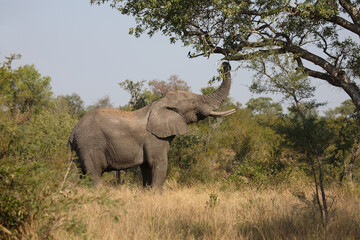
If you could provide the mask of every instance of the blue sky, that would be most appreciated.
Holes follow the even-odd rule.
[[[165,80],[172,74],[177,74],[190,85],[193,92],[200,93],[200,88],[206,86],[208,81],[217,74],[216,70],[220,63],[221,56],[191,59],[186,56],[191,48],[183,47],[181,43],[171,44],[167,38],[158,34],[151,38],[145,35],[137,38],[128,34],[129,28],[134,26],[134,21],[132,17],[122,15],[107,5],[97,6],[91,6],[88,0],[0,0],[0,62],[11,53],[19,53],[23,57],[13,65],[34,64],[41,74],[50,76],[52,80],[52,90],[56,95],[78,93],[87,105],[93,104],[102,97],[108,94],[114,106],[125,105],[129,99],[129,94],[120,88],[117,83],[129,79],[134,81],[160,79]],[[241,69],[233,73],[233,83],[230,95],[234,100],[244,104],[252,97],[260,97],[260,95],[252,95],[247,87],[251,84],[252,73]],[[316,96],[319,101],[328,101],[328,108],[337,106],[348,97],[340,90],[320,81],[313,81],[318,88]]]

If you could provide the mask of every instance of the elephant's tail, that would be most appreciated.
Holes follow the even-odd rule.
[[[71,167],[74,161],[72,150],[73,136],[73,134],[70,135],[67,145],[68,164],[68,167],[63,180],[59,189],[58,194],[59,195],[61,193],[65,183],[67,177],[71,169]]]
[[[72,146],[72,142],[70,140],[70,138],[67,144],[67,150],[68,162],[72,162],[73,161]]]
[[[75,159],[73,152],[76,151],[77,147],[77,145],[74,130],[70,135],[68,139],[67,146],[68,158],[68,162],[74,161]]]
[[[68,150],[70,146],[70,151],[71,149],[72,144],[73,146],[74,140],[74,132],[72,132],[69,137],[68,140]]]

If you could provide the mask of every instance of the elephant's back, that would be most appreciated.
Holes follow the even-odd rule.
[[[101,123],[105,120],[110,119],[131,118],[132,118],[132,116],[131,112],[124,111],[112,108],[101,108],[90,112],[84,116],[84,117],[79,120],[74,129],[74,131],[78,131],[81,129],[94,128],[97,126],[101,125]]]
[[[102,108],[93,111],[87,114],[81,119],[79,121],[74,128],[70,136],[69,141],[75,149],[79,148],[85,144],[90,145],[95,148],[101,148],[105,144],[103,139],[119,138],[131,135],[134,135],[128,133],[131,132],[140,137],[145,130],[145,122],[142,124],[138,124],[141,122],[146,120],[146,118],[139,119],[135,112],[129,112],[116,109],[112,108]]]
[[[114,118],[121,118],[134,119],[135,117],[135,111],[126,111],[113,108],[99,108],[101,109],[97,109],[89,113],[89,115],[92,115],[93,117],[104,118],[109,118],[107,117]]]
[[[77,124],[75,126],[69,138],[69,142],[71,145],[73,150],[75,150],[79,149],[86,144],[87,145],[98,145],[99,147],[99,142],[98,140],[101,134],[101,132],[100,128],[97,123],[96,119],[98,114],[96,110],[87,114],[79,120]]]

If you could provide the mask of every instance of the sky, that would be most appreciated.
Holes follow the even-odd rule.
[[[5,57],[13,53],[21,54],[22,58],[14,63],[14,67],[27,64],[33,64],[42,75],[51,77],[52,91],[57,95],[78,94],[87,106],[93,104],[99,99],[108,95],[113,105],[118,106],[127,104],[130,98],[129,94],[117,84],[127,79],[137,82],[143,80],[166,80],[174,73],[189,84],[193,93],[200,93],[200,89],[207,86],[207,82],[213,77],[217,75],[217,69],[221,63],[221,55],[208,58],[201,57],[190,60],[187,55],[191,48],[184,47],[180,42],[172,45],[167,37],[157,34],[151,38],[146,35],[136,38],[128,34],[130,28],[136,26],[133,17],[121,15],[118,11],[111,8],[107,5],[91,6],[88,0],[0,0],[0,62],[3,62]],[[230,97],[243,105],[251,98],[256,98],[266,95],[251,94],[248,88],[251,83],[252,73],[243,68],[232,72],[233,82],[230,93]],[[317,88],[316,97],[317,101],[329,103],[326,108],[335,107],[348,98],[343,91],[317,79],[314,84]],[[280,100],[282,96],[271,96],[276,100]],[[232,63],[234,70],[237,65]]]

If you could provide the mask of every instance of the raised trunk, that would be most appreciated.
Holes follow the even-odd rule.
[[[212,93],[204,96],[205,101],[211,106],[212,106],[213,110],[218,109],[221,103],[224,102],[229,93],[231,85],[231,76],[230,72],[231,68],[230,64],[226,62],[222,62],[222,66],[224,74],[224,78],[222,83],[218,89]]]

